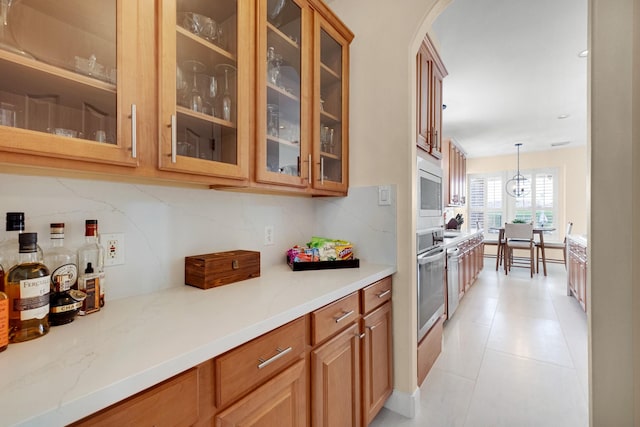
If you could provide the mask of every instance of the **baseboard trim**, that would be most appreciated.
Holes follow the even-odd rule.
[[[411,394],[401,392],[395,389],[384,404],[384,407],[407,418],[414,418],[419,407],[420,397],[420,389],[419,387]]]

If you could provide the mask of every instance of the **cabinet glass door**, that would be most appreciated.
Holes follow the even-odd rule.
[[[304,111],[309,107],[300,101],[306,97],[304,91],[308,89],[308,84],[304,84],[306,67],[302,53],[307,50],[308,38],[305,33],[308,10],[304,4],[300,4],[295,0],[261,0],[259,4],[258,55],[258,101],[257,164],[256,177],[258,181],[303,187],[308,185],[309,167],[308,144],[303,137],[310,121],[302,119],[310,115]]]
[[[0,0],[0,150],[14,152],[133,166],[137,165],[136,138],[135,75],[137,16],[137,2],[120,0]]]
[[[348,89],[348,43],[331,27],[327,25],[321,17],[316,16],[317,39],[316,46],[320,58],[316,66],[316,93],[315,100],[320,113],[316,115],[315,136],[317,142],[314,146],[314,159],[317,173],[314,177],[313,184],[315,188],[337,191],[347,191],[348,143],[347,103]]]
[[[165,124],[161,136],[160,168],[228,178],[248,178],[246,143],[248,131],[247,82],[249,64],[242,55],[248,56],[246,42],[237,36],[248,31],[240,28],[249,24],[238,19],[250,2],[241,0],[220,0],[216,1],[194,0],[164,0],[162,10],[161,49],[163,61],[161,65],[161,123]]]

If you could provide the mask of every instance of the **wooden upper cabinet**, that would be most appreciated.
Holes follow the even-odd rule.
[[[265,0],[258,0],[257,57],[257,95],[256,180],[260,182],[300,187],[308,187],[309,164],[301,159],[307,159],[310,152],[309,136],[310,132],[310,104],[302,100],[308,100],[311,93],[311,77],[312,23],[311,11],[305,1],[291,0],[282,3]]]
[[[162,0],[160,12],[160,103],[159,114],[160,134],[159,165],[160,169],[244,180],[248,179],[249,163],[249,145],[250,136],[252,59],[251,55],[252,15],[252,2],[248,0],[222,0],[214,2],[202,0]]]
[[[311,177],[314,189],[346,192],[348,187],[348,146],[349,114],[348,110],[349,60],[349,44],[353,36],[345,27],[341,31],[330,23],[321,13],[315,13],[314,18],[315,51],[314,60],[314,84],[313,109],[314,113],[313,134],[313,165]]]
[[[442,158],[442,105],[443,79],[447,76],[447,71],[443,64],[428,35],[426,35],[416,57],[416,102],[417,146],[438,159]]]
[[[0,151],[47,158],[72,159],[90,162],[134,167],[138,165],[136,131],[136,95],[138,46],[136,42],[138,14],[137,2],[121,0],[68,0],[61,2],[39,1],[3,2],[2,19],[7,24],[0,37]]]

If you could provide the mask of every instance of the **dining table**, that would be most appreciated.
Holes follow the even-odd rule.
[[[555,231],[557,229],[555,227],[535,226],[533,228],[534,239],[537,234],[538,238],[538,242],[535,243],[540,248],[541,258],[542,256],[543,272],[544,276],[547,276],[546,256],[545,252],[544,239],[544,234],[546,233]],[[504,257],[504,239],[505,227],[490,227],[488,232],[498,232],[498,249],[497,254],[501,254],[502,257]],[[496,265],[496,271],[498,268],[499,260],[497,260]],[[536,267],[536,272],[539,273],[538,269]]]

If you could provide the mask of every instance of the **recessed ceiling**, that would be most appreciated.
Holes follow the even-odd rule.
[[[434,22],[433,31],[440,55],[449,73],[444,80],[443,97],[443,135],[454,139],[470,157],[482,157],[514,153],[515,142],[523,142],[522,152],[550,150],[557,146],[568,147],[585,145],[587,140],[587,59],[578,55],[587,49],[587,0],[454,0]]]

